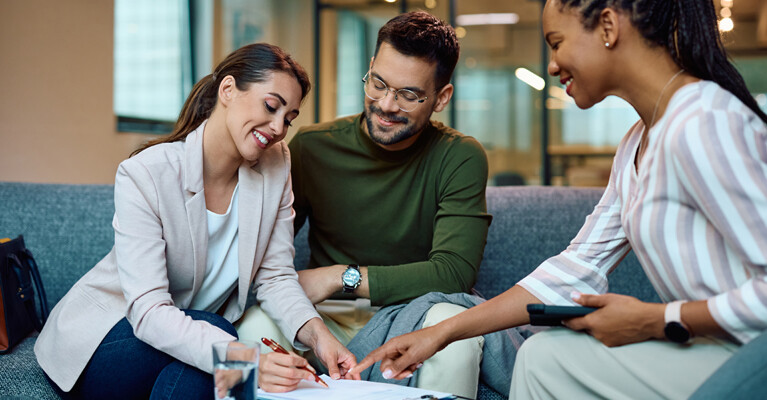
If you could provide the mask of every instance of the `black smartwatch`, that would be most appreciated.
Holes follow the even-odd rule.
[[[358,264],[350,264],[342,275],[343,293],[353,293],[356,288],[358,288],[361,282],[361,275]]]
[[[665,324],[664,333],[667,339],[672,342],[682,344],[689,343],[691,336],[689,329],[685,326],[681,320],[681,306],[687,301],[674,301],[667,304],[664,312]]]

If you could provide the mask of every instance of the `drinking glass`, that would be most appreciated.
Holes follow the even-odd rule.
[[[260,352],[260,346],[259,342],[239,341],[216,342],[212,345],[214,370],[214,400],[256,400],[258,384],[258,364]]]

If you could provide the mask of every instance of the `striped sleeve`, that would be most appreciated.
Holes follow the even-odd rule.
[[[558,255],[548,259],[518,284],[524,288],[544,303],[560,305],[575,305],[569,295],[573,291],[589,294],[601,294],[606,292],[608,287],[607,274],[623,259],[630,249],[620,218],[621,202],[617,186],[619,172],[615,169],[615,165],[620,165],[620,154],[616,158],[609,182],[605,192],[593,211],[587,218],[582,228],[566,249]]]
[[[720,266],[723,274],[735,277],[739,285],[708,299],[708,308],[717,323],[739,341],[746,343],[767,329],[767,136],[766,126],[740,103],[733,101],[733,105],[724,109],[701,112],[686,121],[674,135],[672,144],[673,170],[693,206],[701,212],[718,233],[731,254]]]

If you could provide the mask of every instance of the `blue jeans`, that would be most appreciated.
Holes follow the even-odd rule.
[[[212,375],[180,361],[136,338],[127,319],[122,318],[105,337],[71,391],[67,393],[62,392],[53,384],[58,393],[66,399],[213,399],[214,388]],[[236,331],[232,324],[217,314],[195,310],[182,310],[195,320],[206,321],[237,337]]]

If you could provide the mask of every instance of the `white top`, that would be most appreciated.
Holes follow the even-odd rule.
[[[71,390],[102,340],[119,321],[126,317],[138,339],[178,360],[208,373],[213,373],[212,343],[235,340],[234,336],[204,321],[194,320],[181,310],[189,308],[204,279],[207,265],[208,236],[205,193],[203,181],[203,123],[182,141],[155,145],[120,163],[115,176],[113,225],[115,246],[96,266],[83,276],[55,306],[34,345],[38,363],[48,376],[65,391]],[[239,276],[236,288],[220,315],[229,322],[240,320],[252,296],[290,342],[295,340],[298,330],[312,318],[320,318],[300,285],[293,265],[294,217],[290,175],[290,156],[287,144],[281,140],[262,152],[256,165],[241,164],[238,170],[239,225],[238,230]]]
[[[192,301],[190,307],[191,309],[215,312],[221,307],[235,288],[238,277],[238,183],[233,192],[229,207],[225,214],[217,214],[207,209],[208,236],[208,249],[205,276],[199,291]]]
[[[740,342],[745,343],[767,330],[767,126],[734,95],[709,80],[684,85],[674,94],[663,117],[649,132],[649,143],[638,172],[635,168],[635,157],[644,125],[640,120],[625,136],[616,153],[609,183],[602,198],[566,250],[546,261],[519,284],[546,303],[573,304],[569,295],[574,289],[583,293],[605,293],[608,289],[607,276],[632,248],[635,252],[646,274],[663,301],[684,300],[707,300],[708,308],[716,322]]]

